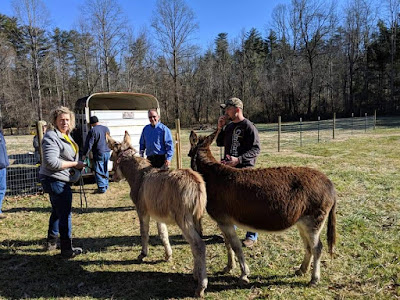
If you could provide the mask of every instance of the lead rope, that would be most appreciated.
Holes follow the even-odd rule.
[[[84,182],[82,174],[82,172],[79,179],[80,191],[80,201],[81,211],[83,211],[83,198],[85,201],[85,209],[87,209],[88,208],[86,195],[84,187]]]

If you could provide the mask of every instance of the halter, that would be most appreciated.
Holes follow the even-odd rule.
[[[131,154],[132,151],[134,155],[135,153],[135,151],[133,149],[129,148],[127,149],[126,149],[122,151],[118,154],[118,157],[115,163],[116,165],[120,163],[122,159],[122,158],[126,158],[131,156],[133,155],[129,155],[127,154]]]
[[[198,151],[198,146],[197,148],[196,146],[197,150],[192,158],[191,157],[191,162],[192,166],[191,166],[194,171],[197,171],[197,165],[196,161],[197,163]]]

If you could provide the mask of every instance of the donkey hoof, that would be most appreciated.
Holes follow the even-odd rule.
[[[295,275],[297,276],[301,276],[305,274],[305,272],[304,272],[300,269],[299,269],[295,271]]]
[[[168,262],[172,261],[172,255],[165,255],[165,261]]]
[[[229,266],[227,266],[220,272],[223,274],[228,274],[232,272],[233,268]]]
[[[241,286],[249,284],[249,280],[247,276],[244,276],[240,278],[239,281],[239,285],[241,285]]]
[[[203,288],[196,290],[195,294],[195,298],[204,298],[204,293],[205,289]]]
[[[316,286],[318,284],[319,280],[320,279],[312,278],[308,285],[311,287]]]
[[[142,260],[148,255],[146,255],[142,253],[137,257],[137,260],[140,262],[144,261]]]

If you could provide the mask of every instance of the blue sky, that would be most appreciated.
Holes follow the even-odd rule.
[[[222,32],[228,33],[228,38],[231,39],[238,37],[243,28],[246,31],[254,27],[260,31],[265,37],[267,28],[269,31],[272,11],[279,4],[287,3],[291,0],[190,0],[186,0],[187,5],[194,11],[200,28],[195,36],[195,42],[205,49],[213,43],[218,34]],[[84,0],[43,0],[49,11],[52,22],[51,26],[60,28],[66,30],[74,29],[74,23],[78,18],[80,7],[84,2]],[[128,19],[135,32],[139,32],[142,27],[146,26],[150,28],[151,19],[155,8],[156,0],[118,0]],[[10,16],[14,15],[11,4],[12,0],[0,0],[0,13]]]

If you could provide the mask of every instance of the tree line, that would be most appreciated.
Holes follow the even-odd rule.
[[[219,104],[233,95],[244,100],[245,115],[254,122],[276,122],[278,114],[286,121],[300,118],[311,119],[331,117],[334,111],[338,117],[371,113],[375,110],[380,114],[394,114],[400,111],[399,77],[400,55],[398,39],[399,31],[400,0],[382,0],[379,15],[374,10],[372,2],[361,0],[348,0],[342,10],[335,7],[336,3],[319,0],[293,0],[288,4],[275,6],[270,27],[265,29],[265,34],[254,28],[233,38],[222,32],[215,37],[214,44],[204,51],[193,42],[199,27],[193,11],[184,0],[158,0],[151,21],[151,28],[143,29],[135,34],[127,25],[127,17],[116,0],[85,0],[74,30],[48,27],[49,14],[42,0],[13,0],[15,16],[0,15],[0,111],[3,127],[23,127],[45,117],[55,105],[65,105],[73,108],[76,100],[98,91],[125,91],[154,94],[160,102],[162,120],[172,126],[175,118],[180,118],[183,126],[215,122],[220,113]]]

